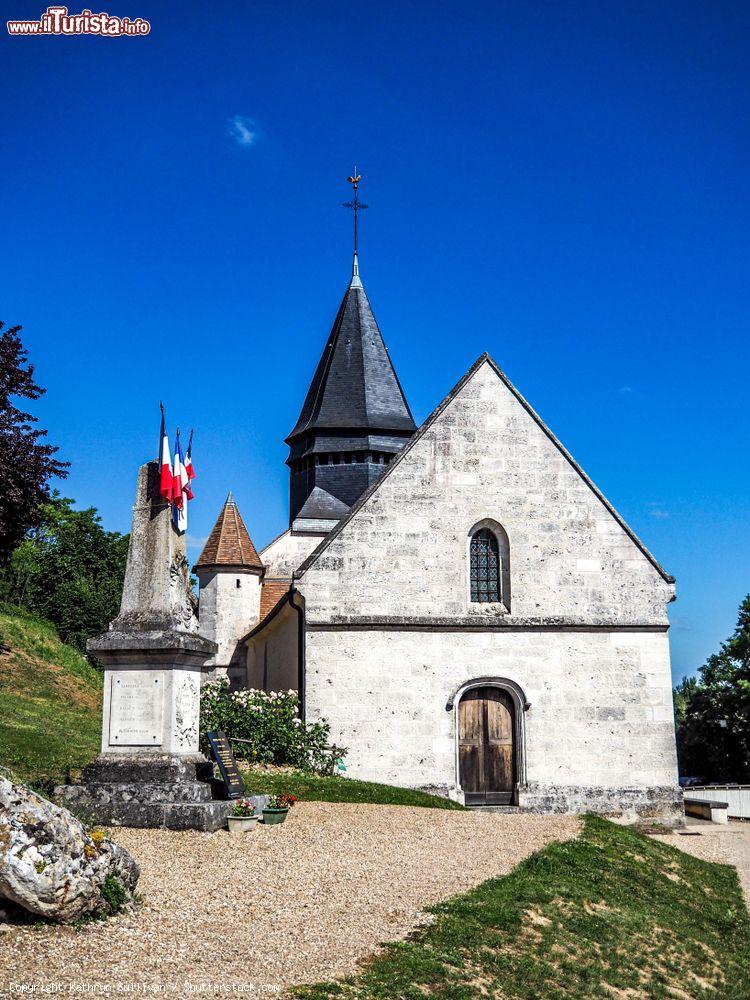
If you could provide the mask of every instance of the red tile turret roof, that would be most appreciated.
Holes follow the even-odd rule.
[[[263,565],[248,532],[232,494],[230,493],[194,568],[213,566],[247,567],[263,571]]]

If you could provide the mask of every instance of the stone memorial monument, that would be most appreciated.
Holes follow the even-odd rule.
[[[67,785],[57,789],[58,797],[79,814],[87,814],[98,823],[181,829],[214,829],[223,824],[231,803],[212,799],[213,767],[199,751],[199,709],[202,672],[212,669],[206,665],[218,646],[198,633],[196,602],[189,585],[189,567],[185,552],[185,539],[172,528],[170,508],[159,492],[159,464],[151,461],[139,470],[121,609],[106,634],[89,641],[88,648],[104,665],[104,689],[101,755],[83,770],[81,785]]]

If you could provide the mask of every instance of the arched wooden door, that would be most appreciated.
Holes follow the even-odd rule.
[[[459,747],[459,778],[465,797],[466,804],[508,804],[512,802],[515,785],[516,763],[515,732],[515,707],[509,692],[493,687],[480,687],[468,690],[458,705]]]

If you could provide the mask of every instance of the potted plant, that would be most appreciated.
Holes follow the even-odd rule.
[[[288,793],[282,793],[269,796],[267,804],[263,810],[263,815],[264,823],[270,825],[284,823],[290,807],[297,801],[297,797]]]
[[[250,799],[245,798],[236,800],[233,804],[231,812],[227,819],[230,834],[240,834],[253,830],[259,819],[254,805]]]

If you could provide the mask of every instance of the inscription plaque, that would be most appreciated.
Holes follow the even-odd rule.
[[[164,676],[144,671],[121,671],[111,677],[109,743],[114,746],[160,746],[162,739],[164,692]]]
[[[208,732],[207,737],[212,753],[219,770],[226,789],[227,797],[233,799],[241,797],[245,790],[244,782],[237,766],[229,741],[223,732]]]

